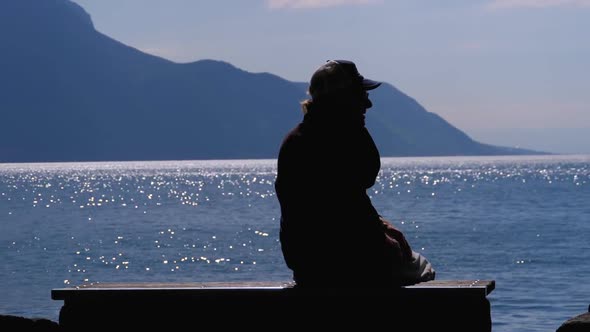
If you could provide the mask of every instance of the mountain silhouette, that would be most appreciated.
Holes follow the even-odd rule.
[[[222,61],[204,60],[182,64],[144,53],[121,43],[95,30],[90,16],[78,5],[68,0],[1,0],[0,5],[0,42],[4,49],[0,57],[0,110],[3,120],[0,126],[0,162],[99,161],[223,159],[243,159],[276,158],[282,137],[302,118],[299,102],[306,98],[307,83],[292,82],[269,73],[250,73]],[[371,93],[374,106],[367,114],[367,124],[383,156],[503,155],[537,153],[533,151],[486,145],[475,141],[437,115],[428,111],[389,83]]]

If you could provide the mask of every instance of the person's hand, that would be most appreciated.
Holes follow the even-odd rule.
[[[391,223],[382,217],[380,217],[382,223],[385,231],[385,233],[388,238],[388,242],[393,246],[399,247],[403,261],[412,261],[412,250],[402,231],[393,226]]]

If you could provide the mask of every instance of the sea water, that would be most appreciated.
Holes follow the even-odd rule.
[[[0,314],[47,318],[57,321],[62,301],[51,300],[51,289],[96,282],[288,281],[292,277],[282,258],[278,236],[280,212],[273,185],[276,175],[276,160],[221,160],[217,161],[181,161],[0,164]],[[427,257],[436,269],[438,279],[476,279],[496,281],[496,288],[489,296],[494,331],[554,331],[567,319],[587,311],[590,297],[590,155],[550,156],[405,158],[383,158],[381,171],[376,183],[368,192],[377,210],[404,231],[412,247]],[[332,190],[318,182],[316,189],[329,196]]]

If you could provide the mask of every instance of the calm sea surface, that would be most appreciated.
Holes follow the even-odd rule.
[[[278,238],[279,208],[273,185],[276,174],[276,160],[232,160],[222,161],[112,162],[90,163],[0,164],[0,313],[57,320],[61,301],[50,300],[51,289],[93,282],[156,281],[170,282],[215,281],[290,280],[290,272],[283,263]],[[379,212],[399,226],[406,234],[413,248],[429,258],[437,271],[437,279],[496,279],[496,288],[491,295],[493,331],[554,331],[567,319],[587,311],[590,299],[590,156],[520,156],[516,157],[384,158],[380,175],[370,194]],[[318,189],[330,196],[330,188],[318,184]]]

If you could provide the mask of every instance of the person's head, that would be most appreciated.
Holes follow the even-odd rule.
[[[329,60],[314,72],[311,78],[308,92],[311,97],[311,99],[303,103],[305,113],[306,107],[313,103],[318,103],[339,108],[346,107],[344,108],[358,109],[363,112],[372,106],[372,104],[368,97],[368,91],[379,87],[382,83],[365,78],[360,74],[354,62],[347,60]]]

